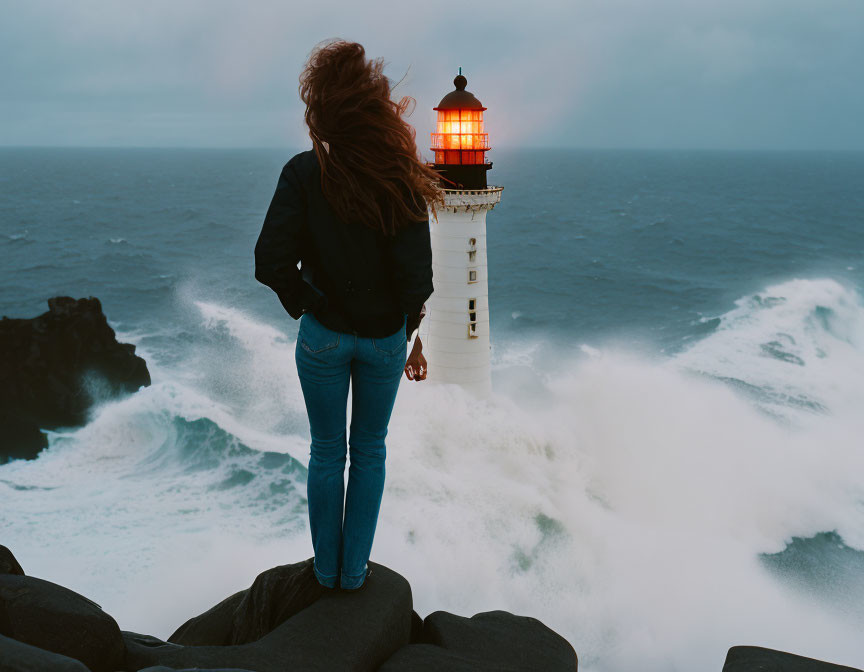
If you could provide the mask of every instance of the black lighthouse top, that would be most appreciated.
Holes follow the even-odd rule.
[[[469,109],[486,110],[487,108],[471,93],[465,90],[467,83],[467,78],[460,73],[454,79],[455,90],[449,93],[442,98],[437,107],[432,108],[437,111],[444,110]]]

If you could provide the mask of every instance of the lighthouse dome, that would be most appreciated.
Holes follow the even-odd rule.
[[[440,111],[440,110],[471,109],[483,110],[487,109],[482,104],[473,94],[465,90],[467,83],[467,78],[459,73],[454,80],[455,90],[445,95],[434,109]]]

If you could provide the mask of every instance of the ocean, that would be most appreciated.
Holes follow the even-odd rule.
[[[389,429],[386,486],[372,557],[408,578],[420,616],[441,609],[465,615],[499,608],[538,618],[571,641],[586,672],[719,670],[730,645],[755,644],[864,667],[864,191],[864,154],[534,150],[492,150],[490,183],[505,186],[501,203],[487,216],[494,395],[482,400],[454,388],[403,381]],[[26,572],[70,587],[98,602],[125,629],[167,638],[182,622],[249,584],[264,569],[312,557],[304,500],[309,431],[293,357],[297,324],[253,274],[253,248],[281,168],[295,150],[84,149],[0,148],[0,315],[32,318],[56,295],[97,296],[120,341],[134,343],[149,366],[154,385],[124,399],[100,401],[86,427],[49,433],[50,445],[37,459],[0,465],[0,541],[15,553]]]

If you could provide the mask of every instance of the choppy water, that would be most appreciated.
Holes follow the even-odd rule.
[[[864,666],[864,561],[864,190],[864,156],[857,154],[783,154],[497,151],[491,180],[505,186],[503,201],[488,217],[495,396],[485,402],[445,387],[403,385],[388,436],[388,477],[373,557],[409,578],[421,616],[440,608],[464,614],[498,608],[538,617],[572,641],[585,671],[719,669],[729,645],[755,643],[856,666]],[[0,465],[0,542],[12,548],[27,572],[70,586],[100,603],[124,628],[166,637],[187,618],[250,583],[257,571],[311,556],[304,497],[309,428],[292,358],[296,326],[269,290],[252,279],[252,250],[281,165],[293,152],[158,150],[16,150],[0,150],[0,313],[18,317],[38,314],[52,295],[98,296],[120,339],[136,343],[151,369],[154,386],[124,400],[103,403],[85,428],[51,433],[51,446],[36,461]]]

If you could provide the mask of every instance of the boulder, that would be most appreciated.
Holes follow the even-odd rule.
[[[118,343],[113,330],[108,324],[98,299],[92,297],[78,300],[70,297],[55,297],[48,300],[49,311],[31,319],[11,319],[4,316],[0,322],[0,444],[0,464],[7,459],[34,458],[47,444],[46,436],[39,430],[82,425],[87,421],[87,412],[94,400],[88,380],[93,381],[101,398],[134,392],[151,382],[145,361],[135,354],[135,345]]]
[[[93,672],[113,672],[122,668],[124,659],[124,645],[119,627],[112,617],[105,613],[95,602],[67,588],[40,578],[0,573],[0,634],[30,645],[75,659],[83,663]]]
[[[310,570],[311,559],[303,563],[275,568],[259,576],[245,594],[237,593],[174,633],[172,639],[187,641],[203,641],[210,637],[222,641],[226,638],[246,642],[226,645],[183,645],[132,632],[122,632],[127,650],[126,669],[131,672],[159,665],[176,668],[238,668],[255,672],[283,672],[292,670],[361,672],[377,670],[395,651],[409,643],[412,623],[412,600],[410,586],[402,576],[384,566],[370,562],[373,572],[363,589],[355,593],[325,590],[310,583],[318,584]],[[250,640],[277,621],[274,629],[254,640]],[[254,613],[257,605],[264,610],[263,614]],[[287,596],[286,605],[278,603]],[[315,600],[302,607],[310,598]]]
[[[399,650],[379,669],[383,672],[430,672],[434,670],[465,671],[532,672],[540,669],[546,672],[575,672],[577,668],[577,656],[571,645],[563,638],[536,619],[500,611],[483,612],[468,618],[437,610],[424,620],[418,643],[411,644]]]
[[[28,417],[23,419],[15,415],[16,408],[0,408],[0,465],[9,460],[22,459],[32,459],[42,450],[48,447],[48,437],[40,430],[40,426]],[[0,373],[0,379],[4,375]]]
[[[198,667],[181,669],[159,665],[144,668],[138,672],[255,672],[242,668],[202,668]]]
[[[729,649],[722,672],[863,672],[858,669],[829,663],[788,653],[755,646],[737,646]]]
[[[230,644],[233,636],[235,614],[240,603],[248,592],[247,588],[226,598],[203,613],[188,620],[168,637],[167,642],[185,646],[222,646]]]
[[[411,590],[406,579],[386,567],[370,562],[373,571],[361,590],[353,592],[325,589],[317,581],[312,570],[313,559],[268,569],[257,576],[250,587],[229,596],[210,609],[186,621],[165,641],[151,635],[119,630],[117,623],[89,598],[46,580],[25,576],[10,550],[0,545],[0,672],[294,672],[347,672],[447,670],[517,672],[532,670],[576,672],[576,654],[565,640],[537,620],[500,611],[480,613],[468,618],[438,611],[423,619],[413,610]]]
[[[34,646],[0,635],[0,672],[90,672],[88,668],[78,660]]]
[[[249,588],[230,596],[206,612],[187,621],[168,638],[169,642],[190,646],[243,644],[256,641],[317,600],[325,590],[315,579],[312,569],[312,558],[298,563],[274,567],[259,574]]]
[[[24,572],[17,560],[12,553],[7,547],[0,545],[0,574],[24,575]]]

